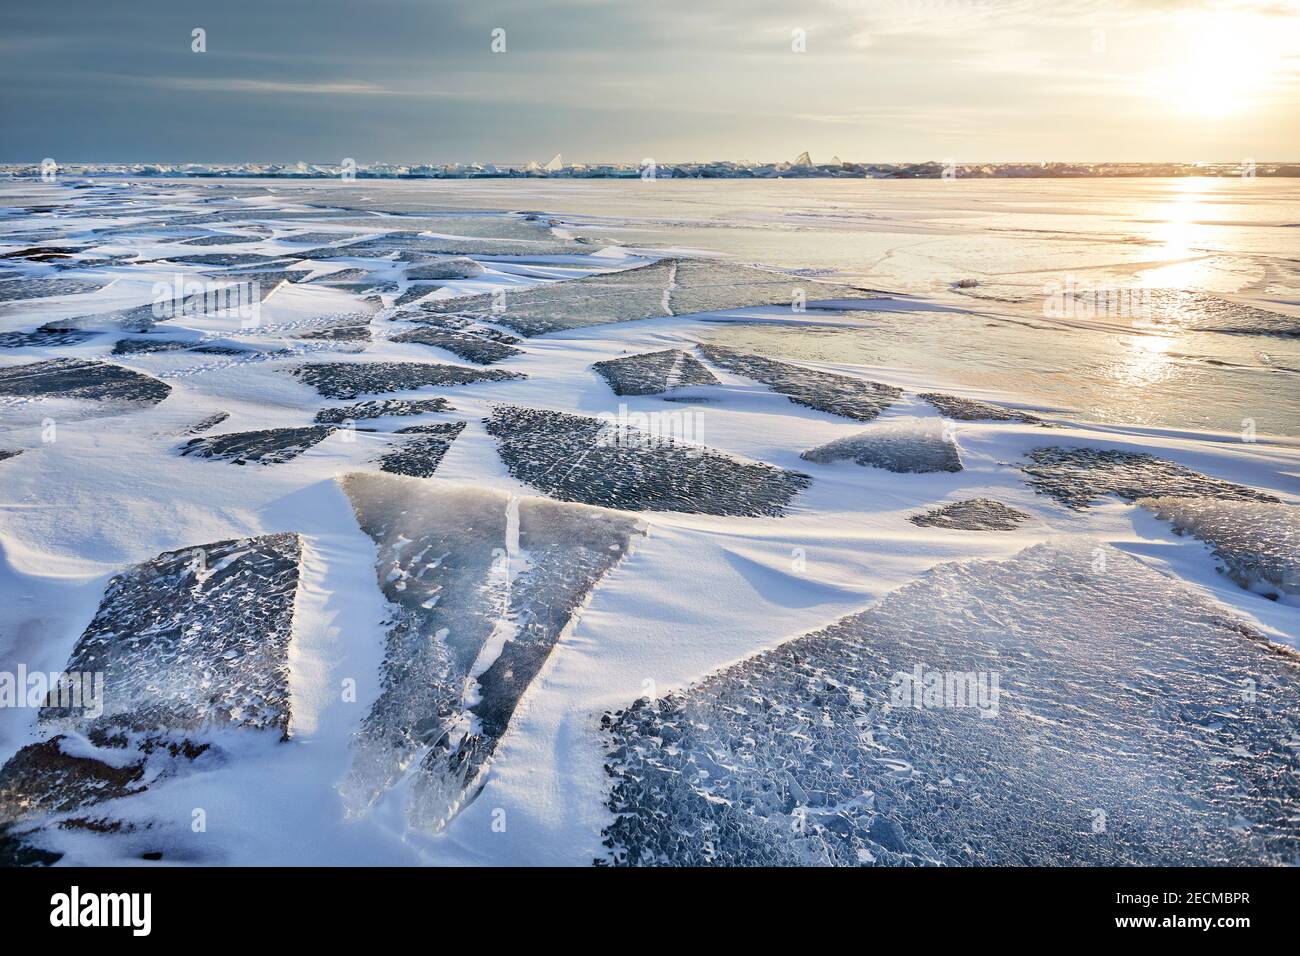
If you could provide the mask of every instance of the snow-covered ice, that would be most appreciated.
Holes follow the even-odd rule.
[[[967,191],[906,184],[915,201],[880,183],[744,184],[673,183],[278,181],[274,184],[111,180],[0,183],[0,696],[18,676],[106,664],[105,713],[0,705],[0,861],[33,864],[565,864],[664,862],[1005,863],[1295,863],[1298,614],[1294,585],[1300,459],[1289,379],[1300,290],[1257,226],[1233,227],[1249,244],[1190,262],[1151,262],[1125,201],[1049,240],[1004,184],[973,205]],[[1043,275],[1077,267],[1158,290],[1151,327],[1041,315]],[[976,707],[902,707],[889,692],[919,664]],[[253,320],[205,293],[257,281]],[[190,829],[194,808],[206,810],[207,833]]]
[[[1169,521],[1177,532],[1189,534],[1206,542],[1223,565],[1223,571],[1241,586],[1274,598],[1286,596],[1293,601],[1300,597],[1300,508],[1276,502],[1224,500],[1211,497],[1159,497],[1142,499],[1140,503],[1159,518]]]

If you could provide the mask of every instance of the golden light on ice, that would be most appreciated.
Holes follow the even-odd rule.
[[[1139,280],[1146,288],[1181,288],[1193,286],[1204,280],[1203,258],[1213,228],[1204,223],[1211,215],[1211,208],[1205,201],[1207,192],[1218,187],[1214,181],[1198,177],[1192,177],[1171,183],[1168,195],[1145,210],[1152,223],[1148,231],[1148,240],[1157,245],[1157,258],[1169,264],[1145,271]]]

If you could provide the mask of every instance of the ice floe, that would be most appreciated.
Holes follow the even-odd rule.
[[[798,404],[818,410],[862,421],[871,421],[903,394],[897,387],[853,377],[814,370],[732,350],[721,346],[701,345],[699,349],[707,360],[728,371],[761,382]]]
[[[228,433],[191,439],[180,447],[179,455],[227,461],[239,465],[254,463],[265,465],[279,464],[292,460],[330,435],[335,430],[332,426],[318,424],[309,426]]]
[[[950,431],[929,419],[876,426],[863,432],[841,438],[803,452],[800,458],[824,465],[847,459],[860,465],[904,473],[955,472],[963,470],[958,447]]]
[[[1282,596],[1300,597],[1300,507],[1275,502],[1244,500],[1227,500],[1211,497],[1158,497],[1141,499],[1140,504],[1158,517],[1171,523],[1176,532],[1197,537],[1211,546],[1226,575],[1241,586],[1276,599]]]
[[[632,865],[931,865],[1255,865],[1294,863],[1300,843],[1290,812],[1300,795],[1292,719],[1300,702],[1299,663],[1196,593],[1117,551],[1039,545],[1008,561],[945,564],[862,612],[722,671],[687,690],[605,715],[611,791],[604,862]]]
[[[348,363],[307,363],[291,370],[294,375],[313,387],[324,397],[339,399],[352,399],[368,394],[413,390],[424,387],[461,385],[484,381],[492,382],[522,379],[521,373],[490,369],[474,369],[446,364],[407,362],[352,362]]]
[[[453,410],[447,399],[440,397],[416,400],[392,399],[372,400],[346,406],[338,406],[322,409],[315,414],[315,422],[323,424],[340,424],[350,421],[359,421],[392,416],[401,417],[449,411]]]
[[[509,343],[516,339],[505,341],[484,337],[468,331],[452,331],[433,328],[418,328],[392,337],[392,341],[403,343],[415,343],[444,349],[467,361],[482,365],[488,365],[501,360],[523,354],[522,350]]]
[[[1014,531],[1031,516],[997,501],[986,498],[976,498],[954,502],[925,513],[910,516],[909,520],[918,526],[960,530],[983,531]]]
[[[759,305],[790,305],[804,300],[874,299],[875,295],[860,289],[801,280],[792,276],[708,260],[668,259],[641,266],[508,293],[440,300],[432,305],[439,311],[477,315],[531,336],[545,333],[641,319]]]
[[[1206,496],[1222,500],[1246,500],[1276,502],[1277,497],[1238,484],[1204,475],[1184,466],[1149,454],[1111,449],[1045,447],[1034,449],[1027,453],[1030,463],[1022,467],[1030,487],[1072,508],[1085,509],[1104,495],[1113,494],[1131,501],[1146,497],[1187,496]]]
[[[746,462],[706,448],[677,441],[673,437],[621,426],[618,422],[515,406],[496,406],[485,423],[489,433],[497,439],[500,457],[515,478],[557,499],[630,510],[673,511],[720,515],[775,516],[783,515],[796,495],[810,485],[810,477],[757,462]]]
[[[342,481],[361,527],[378,545],[377,579],[392,608],[382,672],[382,690],[355,737],[353,763],[342,792],[351,814],[361,815],[404,774],[413,775],[406,811],[412,825],[436,832],[477,792],[483,771],[520,700],[586,595],[644,532],[635,518],[594,508],[453,485],[433,485],[391,476],[354,474]]]
[[[118,365],[92,360],[65,358],[0,368],[0,396],[73,399],[108,402],[126,402],[147,405],[157,404],[167,397],[171,390],[170,386],[154,378]]]
[[[597,362],[591,367],[609,384],[615,395],[658,395],[676,387],[721,384],[711,371],[690,353],[679,349],[671,349]]]
[[[395,434],[412,436],[384,454],[378,461],[381,471],[414,477],[432,477],[451,444],[464,428],[465,422],[448,422],[410,426],[397,429]]]

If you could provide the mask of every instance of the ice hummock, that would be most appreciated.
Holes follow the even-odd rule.
[[[1222,563],[1222,572],[1242,587],[1275,599],[1300,596],[1300,508],[1287,504],[1258,501],[1221,500],[1213,498],[1161,497],[1140,500],[1140,504],[1161,519],[1169,521],[1177,533],[1195,536],[1211,546],[1214,554]]]
[[[644,529],[635,518],[603,510],[454,485],[432,485],[399,477],[353,474],[342,480],[360,526],[378,544],[377,578],[392,607],[379,696],[354,739],[354,762],[342,789],[349,814],[361,815],[418,760],[406,810],[413,825],[439,831],[476,792],[482,772],[519,701],[572,616],[601,577],[622,558]]]
[[[1300,796],[1292,718],[1300,704],[1299,661],[1192,590],[1112,548],[1034,546],[1008,561],[945,564],[858,614],[738,664],[678,693],[606,715],[611,821],[604,831],[609,861],[617,864],[726,865],[1271,865],[1296,863],[1300,845],[1291,810]],[[942,693],[910,693],[940,675]]]

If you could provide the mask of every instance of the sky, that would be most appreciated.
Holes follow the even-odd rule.
[[[134,0],[126,4],[64,0],[7,6],[0,38],[0,162],[205,162],[544,162],[559,152],[569,162],[779,161],[809,150],[814,161],[900,162],[1300,160],[1300,0],[525,0]]]

